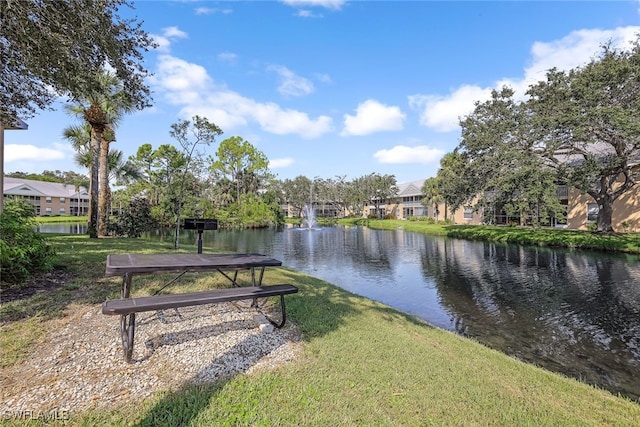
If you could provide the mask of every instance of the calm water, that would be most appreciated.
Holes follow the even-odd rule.
[[[640,257],[533,248],[443,238],[402,231],[371,230],[365,227],[331,227],[311,231],[295,228],[238,232],[220,231],[204,231],[204,250],[251,252],[267,254],[283,261],[283,265],[326,280],[354,293],[368,297],[417,316],[435,325],[475,339],[488,346],[520,359],[636,399],[640,396]],[[184,232],[183,243],[195,244],[196,234]]]

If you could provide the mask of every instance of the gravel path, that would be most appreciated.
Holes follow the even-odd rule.
[[[283,329],[259,328],[266,321],[250,306],[250,301],[234,303],[214,304],[153,312],[139,313],[136,317],[136,336],[132,363],[124,362],[119,327],[119,316],[102,315],[100,306],[74,306],[65,318],[51,321],[44,341],[23,363],[0,370],[0,413],[17,413],[21,411],[63,411],[74,413],[93,408],[110,408],[126,402],[144,399],[159,391],[179,387],[186,383],[200,383],[217,380],[242,372],[249,373],[278,366],[297,357],[300,345],[299,334],[289,321]]]

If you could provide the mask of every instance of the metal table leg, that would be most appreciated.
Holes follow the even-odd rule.
[[[121,333],[123,348],[123,353],[124,357],[127,362],[131,362],[132,355],[133,351],[134,337],[135,333],[135,312],[127,315],[121,315],[120,323],[121,327]]]
[[[123,348],[123,354],[126,361],[130,363],[132,355],[135,331],[135,313],[120,316],[120,325]],[[124,274],[121,292],[121,298],[128,298],[130,294],[132,276],[128,273]]]

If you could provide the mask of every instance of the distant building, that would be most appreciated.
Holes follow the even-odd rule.
[[[475,208],[471,205],[461,207],[454,211],[444,203],[423,205],[422,187],[425,181],[420,180],[411,182],[398,184],[399,192],[397,196],[386,201],[380,208],[381,212],[377,212],[374,206],[366,206],[364,210],[364,216],[378,214],[382,217],[389,215],[399,219],[407,219],[411,217],[429,217],[435,220],[444,220],[445,216],[455,224],[465,224],[476,225],[486,223],[501,225],[512,223],[522,224],[520,217],[508,217],[505,212],[484,212],[482,208]],[[586,230],[597,221],[599,207],[592,197],[577,190],[564,185],[558,185],[557,192],[560,203],[566,206],[566,214],[559,218],[549,218],[547,226],[580,230]],[[612,226],[616,231],[625,232],[640,232],[640,184],[638,184],[614,202],[613,207]]]
[[[73,185],[8,177],[4,176],[3,193],[5,203],[8,198],[20,198],[25,200],[29,203],[34,206],[34,211],[37,216],[56,215],[88,215],[89,195],[87,190],[83,187],[77,188]]]

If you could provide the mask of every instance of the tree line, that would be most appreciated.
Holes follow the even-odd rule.
[[[301,177],[279,182],[268,172],[268,160],[239,136],[223,140],[215,157],[200,156],[201,147],[212,144],[222,131],[205,118],[198,117],[172,125],[170,133],[180,146],[141,147],[135,157],[124,161],[117,151],[110,150],[118,123],[125,114],[153,105],[146,79],[149,73],[143,66],[143,53],[156,45],[137,19],[122,19],[120,9],[133,6],[127,0],[107,0],[98,3],[86,0],[55,3],[28,0],[0,2],[0,64],[0,82],[0,121],[7,124],[19,117],[27,118],[64,96],[70,100],[69,111],[82,121],[66,134],[89,169],[89,232],[92,237],[108,234],[109,198],[131,203],[133,197],[144,197],[154,218],[177,226],[182,215],[219,215],[225,224],[257,226],[278,221],[277,203],[291,202],[300,209],[306,189],[316,187],[316,198],[343,212],[361,213],[365,202],[379,208],[397,190],[394,176],[371,174],[347,182],[342,176],[326,180]],[[563,214],[555,191],[558,184],[569,185],[592,197],[599,206],[597,231],[610,234],[613,203],[635,186],[640,176],[640,35],[628,49],[616,49],[609,42],[588,64],[566,71],[550,69],[543,80],[529,86],[525,95],[516,94],[511,87],[494,90],[490,100],[476,103],[474,111],[460,120],[461,138],[459,145],[442,159],[437,176],[425,182],[423,201],[437,206],[443,200],[446,210],[469,206],[484,212],[498,211],[528,219],[535,225],[545,218]],[[124,191],[110,195],[110,179],[125,183],[131,181]]]

